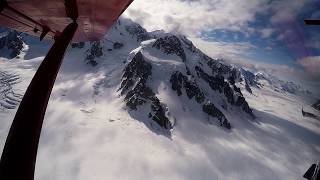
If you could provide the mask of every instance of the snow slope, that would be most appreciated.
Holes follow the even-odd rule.
[[[221,128],[216,122],[216,118],[210,117],[203,112],[200,105],[185,95],[179,96],[171,89],[170,76],[174,70],[179,69],[185,73],[184,62],[176,55],[166,55],[150,46],[156,40],[140,41],[165,35],[161,32],[147,34],[138,28],[131,28],[137,25],[127,20],[121,20],[110,31],[102,42],[103,56],[93,58],[97,66],[87,64],[86,58],[91,45],[87,42],[83,48],[69,48],[51,96],[42,131],[36,167],[36,180],[73,180],[128,179],[132,180],[149,179],[170,179],[174,180],[199,179],[203,180],[222,179],[269,179],[302,179],[302,175],[312,163],[319,159],[320,147],[320,121],[302,116],[301,107],[310,107],[310,102],[302,96],[274,91],[272,87],[252,87],[253,95],[244,90],[244,84],[238,83],[256,118],[252,119],[248,114],[231,105],[228,111],[217,105],[232,125],[232,129]],[[170,131],[160,127],[147,117],[148,111],[145,105],[137,111],[129,111],[119,90],[124,70],[137,52],[142,52],[145,58],[152,63],[152,77],[148,80],[148,84],[160,100],[165,103],[170,111],[169,117],[174,119],[174,126]],[[12,85],[13,92],[22,95],[51,43],[46,41],[44,46],[30,37],[26,37],[24,47],[18,58],[10,59],[0,58],[0,72],[9,72],[19,76],[20,82]],[[0,109],[0,152],[3,146],[16,109]],[[218,92],[212,92],[207,84],[200,79],[196,79],[200,86],[216,104],[226,98]],[[120,42],[125,45],[119,50],[113,48],[113,42]],[[194,68],[195,59],[188,65]],[[193,54],[187,52],[186,57],[190,58]],[[137,29],[143,32],[136,33]]]

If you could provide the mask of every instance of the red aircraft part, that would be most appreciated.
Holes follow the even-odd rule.
[[[44,26],[47,27],[51,30],[46,36],[46,38],[53,38],[56,32],[62,32],[65,27],[72,22],[72,19],[67,15],[65,2],[70,3],[76,2],[77,8],[73,7],[70,8],[78,9],[78,15],[77,22],[79,26],[77,31],[72,41],[75,42],[100,40],[106,32],[112,25],[114,22],[131,3],[134,0],[7,0],[8,6],[10,8],[6,8],[1,12],[0,21],[0,26],[4,26],[9,27],[18,31],[38,36],[40,36]],[[14,10],[20,12],[21,14],[17,14]],[[20,15],[22,14],[26,16],[26,17]]]
[[[65,52],[71,40],[78,42],[81,41],[89,41],[101,39],[107,30],[129,5],[133,0],[7,0],[0,0],[0,26],[4,26],[12,28],[19,31],[40,36],[40,40],[45,37],[54,37],[55,41],[49,52],[41,64],[31,82],[20,104],[10,129],[0,161],[0,180],[34,180],[34,171],[38,146],[43,120],[50,95]]]

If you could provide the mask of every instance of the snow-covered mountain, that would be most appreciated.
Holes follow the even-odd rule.
[[[294,94],[303,96],[306,95],[310,95],[313,93],[298,83],[291,81],[284,80],[278,77],[276,77],[265,72],[251,72],[250,70],[246,70],[242,68],[240,68],[241,73],[244,80],[245,80],[246,86],[248,91],[251,92],[250,87],[262,88],[266,86],[273,89],[273,90],[278,92]]]
[[[160,31],[148,32],[138,24],[126,19],[119,19],[101,41],[72,44],[67,53],[52,94],[46,115],[40,142],[36,173],[36,179],[160,179],[168,178],[173,179],[298,179],[317,158],[320,151],[320,123],[310,118],[301,116],[301,106],[311,106],[303,97],[309,95],[302,87],[293,82],[284,81],[263,72],[254,72],[227,64],[221,59],[215,59],[206,55],[183,35]],[[40,42],[36,38],[12,31],[2,30],[0,41],[0,87],[0,149],[2,148],[16,109],[29,82],[52,42],[48,41]]]

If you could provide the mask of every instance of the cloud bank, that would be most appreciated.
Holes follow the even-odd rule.
[[[320,82],[320,56],[309,56],[311,57],[306,57],[299,60],[298,61],[299,64],[303,66],[308,74],[314,78],[319,80]]]
[[[274,25],[290,21],[305,7],[316,0],[280,0],[282,1],[274,0],[273,1],[267,0],[195,0],[135,0],[125,13],[125,15],[140,23],[149,30],[154,30],[163,29],[167,31],[177,31],[190,36],[198,36],[201,32],[219,29],[223,29],[242,32],[245,33],[251,33],[255,31],[250,25],[250,23],[254,22],[258,15],[270,15],[270,19],[267,19]],[[262,36],[267,37],[271,35],[274,30],[267,28],[262,30]]]
[[[248,27],[248,23],[255,20],[255,15],[256,13],[265,11],[265,4],[266,0],[251,0],[250,2],[242,0],[168,0],[138,0],[133,2],[133,3],[127,11],[125,15],[140,23],[149,30],[163,29],[167,31],[176,31],[192,36],[198,35],[203,31],[218,29],[226,29],[235,31],[248,32],[252,31],[252,29]]]

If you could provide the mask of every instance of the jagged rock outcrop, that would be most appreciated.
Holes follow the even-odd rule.
[[[124,44],[119,42],[115,42],[114,44],[113,42],[113,49],[121,49],[124,45]]]
[[[214,76],[223,76],[224,78],[229,80],[231,84],[233,84],[240,80],[240,74],[241,74],[238,70],[238,69],[233,67],[229,65],[224,64],[220,62],[222,60],[216,60],[209,57],[203,54],[203,58],[207,61],[207,65],[211,68],[213,77]]]
[[[150,87],[147,86],[147,82],[148,78],[152,75],[152,65],[145,60],[141,52],[138,52],[124,70],[124,73],[122,77],[122,82],[119,90],[121,90],[121,95],[125,95],[124,99],[126,103],[126,106],[133,110],[137,110],[138,106],[145,104],[150,104],[151,110],[149,114],[149,118],[158,123],[162,127],[166,129],[172,128],[172,125],[169,119],[166,117],[164,105],[160,103],[160,101]]]
[[[181,36],[180,38],[182,42],[183,42],[187,49],[191,51],[192,53],[196,53],[198,50],[194,45],[192,42],[193,41],[188,40],[185,36]]]
[[[195,96],[195,99],[198,104],[202,104],[202,110],[209,115],[219,120],[220,125],[228,129],[231,129],[231,125],[222,112],[217,108],[216,108],[214,104],[209,101],[203,105],[203,101],[204,102],[206,98],[204,94],[195,82],[188,79],[188,77],[184,75],[180,72],[176,71],[171,76],[170,81],[172,85],[172,89],[177,92],[177,96],[181,96],[184,88],[188,98],[191,99]]]
[[[249,116],[250,114],[252,118],[256,118],[255,117],[252,110],[249,106],[249,105],[243,96],[238,96],[237,100],[235,104],[237,106],[241,107],[243,111],[249,114]]]
[[[242,76],[243,74],[243,77],[248,85],[249,86],[251,86],[260,87],[258,86],[259,84],[257,81],[256,75],[250,71],[246,70],[242,68],[240,69]]]
[[[177,95],[180,96],[182,95],[182,88],[184,88],[189,99],[192,99],[194,96],[195,98],[195,99],[198,103],[202,103],[205,99],[205,97],[203,93],[200,89],[195,82],[190,81],[187,76],[184,76],[181,72],[175,71],[171,76],[170,81],[172,85],[172,89],[177,92]]]
[[[11,59],[17,57],[20,53],[23,47],[23,38],[19,35],[22,33],[19,33],[13,30],[7,30],[3,32],[3,33],[7,34],[0,38],[0,48],[6,51],[5,47],[9,51],[4,53],[3,56]]]
[[[310,112],[305,111],[302,107],[302,113],[303,117],[304,117],[316,118],[317,120],[318,116]]]
[[[169,54],[174,54],[180,57],[184,63],[186,60],[186,55],[182,46],[182,44],[179,38],[173,35],[171,35],[169,36],[161,37],[156,40],[153,45],[153,47],[158,48],[156,49],[161,49],[164,53]]]
[[[198,76],[199,77],[201,78],[208,83],[208,84],[213,90],[217,91],[218,90],[221,94],[224,87],[225,83],[224,78],[223,76],[215,75],[217,76],[212,76],[203,71],[199,66],[196,66],[195,69]]]
[[[251,88],[247,80],[245,80],[245,88],[251,95],[253,93]]]
[[[210,116],[214,117],[218,119],[220,123],[220,125],[228,129],[231,129],[231,125],[222,112],[217,108],[216,108],[214,104],[210,102],[207,103],[202,106],[203,111],[210,115]]]
[[[137,37],[137,41],[140,42],[150,39],[150,35],[149,34],[145,29],[138,24],[131,22],[130,25],[126,25],[125,28],[128,33],[133,36],[136,36]]]
[[[242,110],[250,115],[254,118],[255,117],[251,109],[242,94],[240,88],[238,88],[234,82],[232,86],[230,82],[226,82],[223,76],[211,76],[205,72],[198,66],[196,66],[195,69],[197,73],[198,77],[202,78],[205,82],[207,82],[210,87],[214,90],[224,94],[224,95],[227,99],[228,103],[229,103],[236,106],[241,107]],[[234,71],[230,73],[232,78],[235,74],[235,72]]]
[[[91,42],[91,48],[87,50],[87,54],[86,59],[85,59],[87,63],[93,65],[91,66],[96,66],[98,64],[95,59],[96,58],[101,57],[103,54],[103,49],[100,41],[93,41],[95,42]]]
[[[77,42],[75,43],[71,43],[71,47],[74,48],[79,48],[80,49],[84,47],[85,46],[85,42]]]

